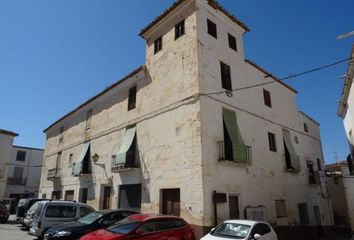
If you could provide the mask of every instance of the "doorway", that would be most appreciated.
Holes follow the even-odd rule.
[[[104,186],[103,199],[102,209],[109,209],[110,207],[111,197],[110,199],[111,191],[111,186]]]
[[[162,204],[160,212],[163,214],[178,216],[180,216],[180,189],[178,188],[174,189],[162,189],[160,193],[162,198]]]

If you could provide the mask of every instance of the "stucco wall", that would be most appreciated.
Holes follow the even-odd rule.
[[[7,164],[10,160],[11,159],[12,147],[14,136],[9,135],[0,133],[0,198],[4,196],[6,187],[7,177],[8,177]]]

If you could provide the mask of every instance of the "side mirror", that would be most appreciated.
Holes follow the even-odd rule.
[[[256,240],[260,240],[261,239],[261,235],[256,233],[257,234],[254,234],[253,238]]]

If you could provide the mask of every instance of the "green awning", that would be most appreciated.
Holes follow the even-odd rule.
[[[291,141],[290,135],[289,131],[285,130],[283,130],[283,138],[288,151],[290,155],[291,167],[295,169],[296,170],[300,170],[300,166],[299,157],[296,153]]]
[[[235,162],[242,163],[247,163],[247,146],[245,145],[243,140],[239,129],[238,126],[235,112],[223,108],[223,119],[228,133],[232,143],[233,153],[233,159]]]
[[[75,176],[79,176],[81,174],[82,170],[82,164],[86,154],[87,154],[88,150],[90,146],[90,142],[87,142],[83,144],[81,152],[77,160],[73,166],[72,174]]]
[[[125,164],[126,162],[126,154],[133,142],[135,135],[136,131],[136,127],[134,126],[135,127],[127,128],[123,138],[123,141],[119,151],[118,152],[116,158],[115,163],[117,166],[121,166]]]

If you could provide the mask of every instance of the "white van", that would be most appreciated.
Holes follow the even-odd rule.
[[[72,201],[49,200],[45,201],[37,202],[37,206],[34,211],[32,223],[29,232],[30,235],[36,236],[42,239],[45,233],[50,227],[63,223],[68,222],[75,221],[79,218],[84,216],[94,211],[95,211],[92,207],[86,204],[76,202]]]

